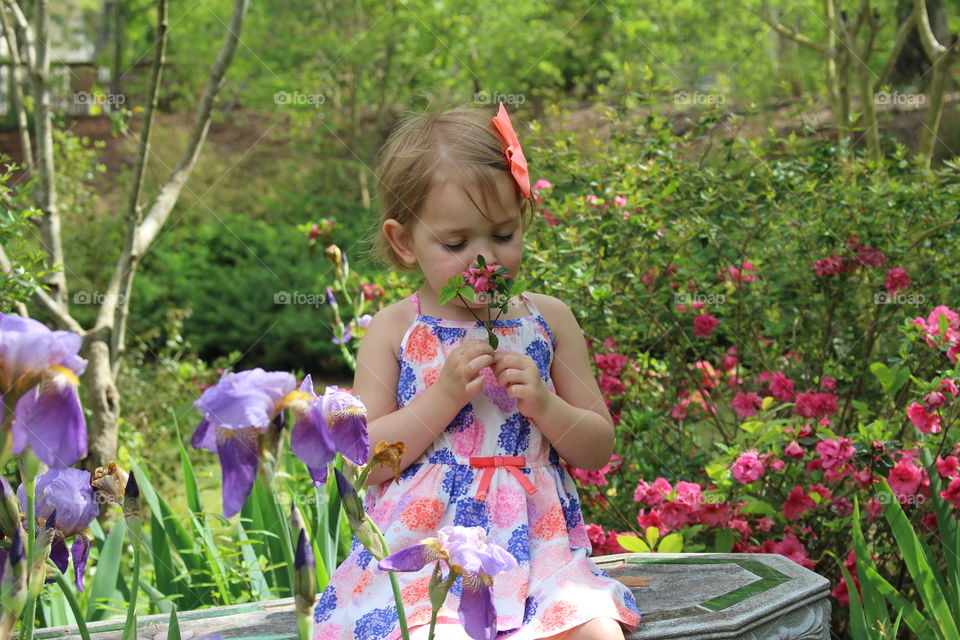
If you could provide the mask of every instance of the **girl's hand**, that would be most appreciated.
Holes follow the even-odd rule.
[[[445,397],[451,398],[456,404],[457,408],[461,408],[482,392],[484,378],[479,372],[492,364],[494,351],[487,340],[471,339],[452,350],[447,357],[437,382]]]
[[[530,356],[513,351],[503,350],[494,352],[492,369],[496,377],[497,383],[506,388],[509,396],[517,399],[519,412],[526,417],[536,422],[545,414],[552,395],[541,378],[538,366]]]

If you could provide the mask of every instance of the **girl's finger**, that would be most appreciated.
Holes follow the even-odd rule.
[[[472,378],[476,376],[482,369],[491,365],[493,361],[492,355],[484,354],[474,358],[467,363],[466,367],[466,371],[469,377]]]

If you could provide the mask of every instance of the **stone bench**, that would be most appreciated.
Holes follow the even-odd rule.
[[[632,589],[644,621],[628,640],[668,639],[829,640],[830,605],[828,580],[781,556],[773,554],[621,554],[593,558],[599,566]],[[217,631],[223,640],[238,638],[262,640],[296,640],[293,599],[278,600],[184,612],[179,615],[182,640]],[[138,637],[144,640],[165,640],[168,615],[141,616]],[[93,640],[122,640],[122,619],[89,624]],[[36,638],[80,639],[74,627],[42,629],[35,633]]]

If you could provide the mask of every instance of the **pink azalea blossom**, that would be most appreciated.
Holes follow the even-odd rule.
[[[605,396],[612,396],[621,395],[626,392],[626,388],[619,379],[609,375],[601,374],[598,379],[598,383],[601,391]]]
[[[613,201],[615,206],[619,207],[623,207],[627,206],[627,197],[620,195],[614,197]]]
[[[461,274],[467,285],[471,287],[478,293],[485,292],[492,290],[494,286],[491,280],[495,271],[501,267],[497,264],[491,263],[482,268],[471,266]]]
[[[788,495],[782,506],[782,512],[784,517],[789,520],[798,520],[803,513],[816,507],[815,503],[803,490],[801,486],[794,486]]]
[[[709,337],[719,324],[719,322],[717,318],[708,313],[702,313],[694,317],[694,333],[700,337]]]
[[[625,355],[613,353],[595,354],[594,360],[600,370],[608,376],[617,377],[621,375],[622,370],[628,359]]]
[[[909,458],[903,458],[892,468],[887,478],[887,482],[901,503],[905,502],[911,497],[915,495],[920,487],[922,480],[922,470]]]
[[[946,500],[955,507],[960,508],[960,477],[954,478],[946,490],[940,492],[939,496]]]
[[[782,540],[773,545],[773,552],[784,556],[808,569],[815,569],[816,563],[809,559],[806,548],[804,546],[792,532],[787,532]]]
[[[658,477],[652,484],[648,484],[641,478],[634,493],[634,501],[647,504],[653,507],[659,507],[663,502],[666,496],[670,494],[673,490],[672,485],[662,477]]]
[[[853,512],[853,506],[846,497],[837,497],[831,504],[831,508],[838,516],[843,517],[850,516]]]
[[[836,391],[836,378],[829,376],[823,376],[820,385],[823,390],[827,391],[832,392]]]
[[[538,190],[550,188],[553,186],[548,180],[541,178],[536,181],[533,186],[533,190]]]
[[[869,489],[875,481],[876,481],[869,466],[854,473],[853,477],[860,489]]]
[[[676,530],[697,522],[697,512],[688,504],[673,500],[664,504],[660,511],[660,517],[663,523],[672,529]]]
[[[880,249],[863,246],[858,246],[856,250],[858,254],[856,260],[865,266],[874,267],[879,267],[886,263],[887,259],[886,257]]]
[[[837,470],[850,460],[855,450],[850,439],[841,437],[837,439],[830,438],[819,441],[816,446],[816,451],[820,456],[820,467],[824,469]]]
[[[755,523],[755,529],[759,532],[764,533],[769,532],[772,528],[774,524],[773,520],[767,517],[757,518],[757,520]]]
[[[805,457],[805,452],[802,446],[797,441],[791,441],[784,449],[784,455],[792,459],[801,460]]]
[[[649,513],[645,513],[642,509],[638,514],[637,518],[641,531],[645,532],[648,527],[657,527],[661,536],[665,535],[669,530],[667,526],[662,522],[658,511],[651,509]]]
[[[743,484],[749,484],[760,478],[763,474],[764,470],[764,466],[755,450],[751,450],[740,455],[738,459],[731,465],[730,469],[733,476],[736,480]]]
[[[924,397],[924,405],[926,410],[931,412],[944,405],[946,398],[940,391],[935,391],[928,394]]]
[[[599,202],[599,198],[593,194],[588,194],[584,199],[585,203],[589,206],[595,206]]]
[[[682,481],[678,481],[675,486],[676,496],[674,501],[684,504],[690,505],[695,512],[700,510],[703,499],[702,489],[699,484]]]
[[[837,397],[831,393],[803,393],[797,395],[795,401],[795,412],[802,417],[809,418],[820,418],[834,414],[838,410]]]
[[[925,410],[924,406],[914,401],[907,410],[907,414],[914,426],[923,434],[939,433],[941,429],[940,418],[936,412],[929,413]]]
[[[750,393],[738,392],[734,397],[731,403],[738,416],[742,419],[748,418],[756,414],[762,403],[762,399],[755,393]]]
[[[818,278],[828,277],[840,274],[844,272],[844,261],[838,256],[832,256],[830,257],[821,259],[816,261],[813,265],[813,270]]]
[[[939,390],[949,392],[951,396],[956,397],[960,391],[957,386],[954,380],[950,379],[945,379],[940,382]]]
[[[911,279],[905,269],[901,267],[895,267],[888,270],[886,277],[885,288],[890,295],[894,295],[899,291],[903,291],[908,289],[911,283]]]
[[[795,399],[794,383],[785,375],[779,371],[774,374],[770,383],[770,391],[774,398],[782,402],[791,402]]]
[[[948,456],[944,458],[938,455],[936,460],[936,464],[938,472],[943,478],[950,478],[957,474],[960,462],[956,456]]]
[[[706,502],[701,506],[700,513],[700,522],[705,525],[709,526],[718,527],[724,526],[729,522],[733,515],[733,510],[732,505],[728,502]]]
[[[612,454],[611,458],[605,466],[598,470],[589,471],[570,466],[568,469],[569,473],[583,485],[604,486],[608,484],[607,475],[616,473],[619,469],[622,463],[622,457],[617,454]]]

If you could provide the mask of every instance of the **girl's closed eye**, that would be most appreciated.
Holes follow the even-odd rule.
[[[462,241],[454,244],[452,243],[443,243],[443,246],[449,251],[454,252],[458,252],[465,248],[467,243]],[[504,235],[493,235],[496,242],[503,243],[510,242],[514,236],[514,232]]]

